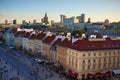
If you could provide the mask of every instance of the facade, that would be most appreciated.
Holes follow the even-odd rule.
[[[57,47],[57,62],[61,64],[66,71],[67,71],[67,66],[66,62],[67,64],[67,60],[68,56],[67,58],[68,49],[68,45],[71,45],[72,42],[69,40],[67,39],[69,38],[65,38]],[[63,46],[60,46],[61,45]]]
[[[49,59],[51,59],[52,54],[51,56],[51,49],[50,51],[51,46],[52,45],[50,45],[55,38],[55,36],[47,36],[43,41],[43,54]]]
[[[30,35],[30,32],[26,32],[23,38],[22,45],[22,49],[27,52],[29,49],[29,39],[28,39]]]
[[[36,38],[36,34],[35,33],[31,33],[28,39],[28,46],[29,44],[28,53],[31,53],[29,54],[34,55],[34,39]]]
[[[68,73],[69,74],[73,77],[77,77],[79,79],[91,77],[95,77],[104,75],[105,76],[110,76],[110,73],[107,72],[111,72],[113,70],[120,69],[120,40],[98,40],[100,39],[94,40],[96,39],[92,40],[92,39],[90,40],[78,40],[73,43],[72,44],[72,45],[68,42],[65,43],[69,45],[66,45],[58,46],[57,51],[58,57],[58,61]]]
[[[34,41],[34,51],[35,55],[38,55],[43,53],[43,49],[42,40],[45,36],[47,34],[45,34],[41,32],[40,34],[39,32],[35,40]]]

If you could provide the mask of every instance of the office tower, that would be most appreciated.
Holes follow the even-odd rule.
[[[36,20],[33,20],[33,24],[36,23]]]
[[[5,20],[5,24],[8,24],[8,20]]]
[[[46,26],[49,22],[48,21],[47,13],[45,13],[44,22]]]
[[[81,21],[81,16],[80,16],[75,17],[79,20],[79,24]]]
[[[51,20],[51,25],[52,25],[56,22],[54,20]]]
[[[85,14],[81,14],[81,19],[80,19],[83,24],[85,21]]]
[[[86,23],[91,23],[91,18],[88,18],[88,22]]]
[[[22,25],[26,25],[27,24],[25,20],[22,20]]]
[[[16,20],[13,20],[13,24],[17,24]]]
[[[41,21],[41,23],[44,23],[44,18],[42,18]]]
[[[65,18],[67,17],[64,15],[60,15],[60,22],[63,23]]]
[[[109,26],[109,20],[107,18],[104,22],[104,24],[105,26]]]

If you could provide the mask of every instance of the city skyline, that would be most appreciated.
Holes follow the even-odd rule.
[[[111,23],[116,21],[116,22],[120,21],[120,14],[119,7],[120,1],[118,0],[85,0],[66,0],[43,0],[45,1],[37,0],[11,0],[13,1],[7,0],[1,0],[0,3],[0,23],[4,23],[5,21],[6,20],[11,21],[15,19],[17,19],[17,23],[21,23],[23,19],[24,20],[29,21],[37,20],[37,22],[41,22],[41,18],[43,18],[45,14],[46,11],[48,16],[49,21],[52,20],[56,21],[54,22],[59,22],[60,20],[60,15],[62,14],[67,16],[68,18],[72,16],[79,16],[83,13],[86,14],[86,18],[85,22],[90,17],[92,22],[99,21],[104,21],[105,19],[109,19]]]

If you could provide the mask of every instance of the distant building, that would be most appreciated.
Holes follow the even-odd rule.
[[[51,20],[51,25],[52,25],[56,22],[54,20]]]
[[[85,14],[81,14],[81,22],[84,23],[85,21]]]
[[[91,18],[88,18],[88,22],[86,23],[91,23]]]
[[[107,18],[104,22],[104,26],[109,26],[109,20]]]
[[[22,23],[22,25],[26,25],[27,24],[25,20],[23,20]]]
[[[60,22],[63,23],[66,17],[65,15],[60,15]]]
[[[8,20],[5,20],[5,24],[8,24]]]
[[[33,20],[33,24],[36,23],[36,20]]]
[[[45,13],[44,22],[46,26],[49,22],[48,21],[47,13]]]
[[[76,17],[73,17],[69,18],[65,18],[64,21],[64,26],[72,26],[72,24],[77,23],[78,23],[78,19]]]
[[[41,21],[41,23],[44,23],[44,18],[42,18]]]
[[[13,24],[17,24],[16,20],[13,20]]]
[[[79,19],[79,23],[84,23],[85,21],[85,14],[81,14],[81,16],[77,16],[77,19]]]

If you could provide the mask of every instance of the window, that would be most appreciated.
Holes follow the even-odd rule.
[[[114,56],[116,53],[117,52],[114,52]]]
[[[111,58],[109,58],[109,62],[111,62]]]
[[[99,62],[101,62],[101,59],[99,59]]]
[[[115,61],[115,57],[114,56],[113,61]]]
[[[75,68],[77,68],[78,60],[76,58],[76,62],[75,65],[76,63]]]
[[[88,71],[90,69],[90,65],[88,65]]]
[[[96,53],[94,53],[94,56],[96,56]]]
[[[85,68],[84,64],[82,67],[83,71]]]
[[[109,55],[111,55],[111,52],[109,52]]]
[[[106,62],[106,58],[104,58],[104,62]]]
[[[83,60],[83,63],[85,63],[85,60]]]
[[[105,51],[104,55],[106,56],[107,54]]]
[[[88,60],[88,63],[90,63],[90,60]]]
[[[101,56],[101,53],[99,53],[99,56]]]
[[[90,56],[90,53],[87,55]]]
[[[95,58],[93,61],[96,62]]]
[[[119,56],[119,51],[118,54]]]
[[[83,57],[85,57],[85,54],[83,54]]]
[[[117,58],[117,61],[119,61],[119,58]]]
[[[98,65],[99,70],[101,65],[99,64],[98,64]]]
[[[93,65],[93,69],[95,69],[95,65]]]

